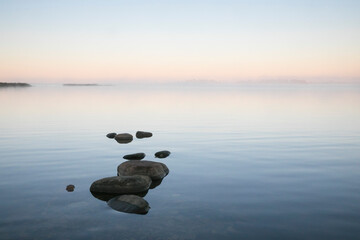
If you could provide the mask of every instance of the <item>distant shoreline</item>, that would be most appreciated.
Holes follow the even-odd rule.
[[[97,84],[63,84],[63,86],[100,86]]]
[[[27,83],[22,83],[18,82],[16,83],[0,82],[0,87],[31,87],[31,85]]]

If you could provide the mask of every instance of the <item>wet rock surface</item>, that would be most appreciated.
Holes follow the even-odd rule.
[[[113,209],[117,211],[128,213],[143,214],[147,214],[150,208],[149,203],[141,197],[140,197],[136,195],[122,195],[113,198],[108,201],[108,205]]]
[[[124,194],[119,194],[103,193],[95,192],[91,192],[92,195],[96,198],[103,201],[108,201],[113,198],[119,196]],[[136,195],[140,197],[145,197],[147,195],[148,191],[147,189],[147,191],[136,193],[131,193],[131,195]]]
[[[118,143],[123,144],[129,143],[132,142],[133,138],[133,136],[131,134],[127,133],[120,133],[122,134],[117,134],[115,137],[115,139]]]
[[[137,131],[136,134],[136,138],[140,139],[144,138],[148,138],[152,137],[153,134],[150,132],[141,131]]]
[[[140,160],[144,158],[145,158],[145,153],[135,153],[133,154],[129,154],[124,156],[123,158],[127,160]]]
[[[155,155],[156,158],[165,158],[169,156],[171,154],[170,151],[164,150],[162,151],[156,152]]]
[[[97,180],[92,183],[90,187],[90,191],[93,196],[99,200],[106,201],[111,208],[117,211],[126,213],[147,214],[150,208],[148,203],[144,198],[150,189],[154,189],[162,183],[164,177],[169,174],[169,168],[163,163],[154,161],[142,160],[146,157],[145,153],[140,152],[138,153],[128,154],[123,156],[124,159],[129,160],[122,163],[117,167],[117,176],[108,177]],[[133,136],[128,133],[122,133],[118,134],[114,132],[106,134],[106,137],[114,139],[121,144],[126,144],[133,141]],[[135,137],[139,139],[152,137],[152,132],[138,131]],[[155,153],[155,157],[160,158],[165,158],[170,155],[170,151],[165,150]],[[67,188],[68,191],[73,191],[74,186],[70,184]],[[70,186],[73,186],[72,190]]]
[[[118,134],[116,133],[109,133],[105,136],[111,139],[116,138],[114,137]]]
[[[153,180],[149,188],[149,189],[153,189],[160,185],[162,183],[163,179],[159,179],[157,180]]]
[[[153,180],[158,180],[164,178],[169,172],[169,170],[165,164],[157,162],[144,160],[145,161],[128,161],[123,163],[118,166],[118,175],[121,176],[126,176],[141,175],[148,176]]]
[[[135,174],[130,176],[121,176],[109,177],[97,180],[98,181],[93,182],[90,188],[91,192],[101,193],[118,194],[123,194],[138,193],[143,192],[148,190],[152,182],[151,178],[144,175],[140,176]]]

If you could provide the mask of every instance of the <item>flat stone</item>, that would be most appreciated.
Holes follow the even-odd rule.
[[[152,137],[153,134],[150,132],[141,131],[137,131],[136,133],[136,137],[139,139]]]
[[[171,154],[170,151],[164,150],[165,151],[160,151],[155,153],[155,157],[158,158],[166,158],[167,157]]]
[[[117,211],[128,213],[143,214],[147,214],[150,208],[149,203],[141,197],[140,197],[136,195],[122,195],[113,198],[108,201],[108,205],[113,209]]]
[[[152,181],[150,177],[146,176],[139,176],[134,174],[131,176],[126,176],[122,175],[122,176],[109,177],[97,180],[98,181],[93,182],[90,188],[91,192],[103,193],[116,194],[123,194],[138,193],[143,192],[148,190],[150,186]]]
[[[118,134],[116,133],[109,133],[105,136],[111,139],[116,138],[114,137]]]
[[[145,158],[145,153],[136,153],[134,154],[129,154],[124,156],[123,158],[129,160],[140,160],[144,158]]]
[[[123,144],[129,143],[133,140],[133,136],[131,134],[127,133],[120,133],[122,134],[117,134],[115,137],[115,139],[118,143]]]
[[[119,177],[120,176],[125,176],[142,175],[149,176],[152,180],[156,180],[164,178],[169,172],[169,170],[165,164],[158,162],[144,160],[142,161],[128,161],[120,164],[117,169]]]

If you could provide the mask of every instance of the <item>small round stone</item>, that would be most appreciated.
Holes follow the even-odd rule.
[[[67,186],[66,189],[68,192],[73,192],[75,188],[75,186],[71,184]]]

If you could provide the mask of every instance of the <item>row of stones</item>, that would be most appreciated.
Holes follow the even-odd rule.
[[[114,132],[112,133],[108,133],[106,136],[111,139],[115,139],[118,143],[129,143],[133,141],[133,135],[132,135],[128,133],[122,133],[118,134]],[[136,138],[140,139],[144,138],[148,138],[152,137],[153,134],[150,132],[141,131],[137,131],[136,134]]]
[[[124,156],[124,159],[131,160],[141,160],[143,161],[127,161],[120,164],[117,169],[117,176],[102,178],[92,183],[90,190],[93,195],[99,199],[107,201],[109,206],[116,210],[131,213],[146,214],[150,208],[148,202],[139,196],[145,196],[148,190],[154,188],[160,184],[162,180],[170,171],[164,163],[152,161],[142,160],[146,155],[143,153],[136,153],[134,154],[129,154]],[[118,143],[125,143],[125,136],[130,136],[127,141],[132,140],[132,135],[126,133],[124,134],[120,134],[112,133],[115,139],[120,135],[118,139],[122,140]],[[155,157],[164,158],[170,155],[170,151],[162,151],[155,153]],[[136,135],[138,139],[144,136],[152,136],[152,133],[146,132],[137,132]]]
[[[146,155],[144,154],[146,153],[136,153],[132,154],[129,154],[124,156],[123,158],[127,160],[140,160],[144,159]],[[165,151],[160,151],[155,153],[155,157],[158,158],[165,158],[169,156],[170,155],[170,151],[164,150]]]

